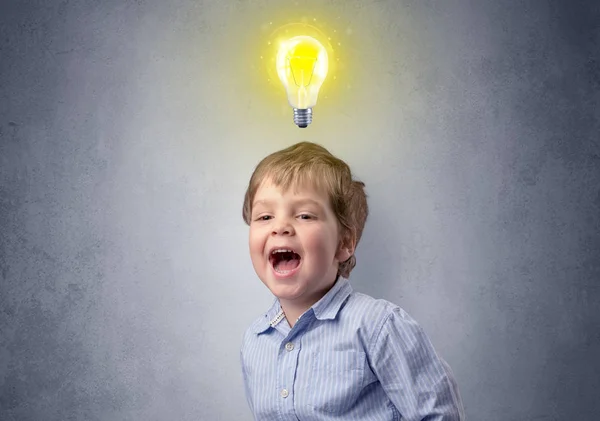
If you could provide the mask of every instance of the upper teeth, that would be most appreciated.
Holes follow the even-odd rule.
[[[277,249],[273,251],[272,254],[284,252],[293,252],[292,250],[286,249]]]

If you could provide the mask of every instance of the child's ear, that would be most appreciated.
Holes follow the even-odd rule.
[[[340,262],[344,262],[350,258],[354,253],[355,246],[353,241],[350,235],[346,235],[341,239],[338,247],[338,251],[336,255],[336,259]]]

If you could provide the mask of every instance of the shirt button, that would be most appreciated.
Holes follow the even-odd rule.
[[[283,398],[284,398],[288,397],[289,393],[287,389],[282,389],[280,393]]]
[[[294,348],[294,344],[292,342],[288,342],[285,346],[286,350],[288,351],[292,351]]]

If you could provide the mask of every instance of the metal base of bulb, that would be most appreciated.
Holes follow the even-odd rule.
[[[294,122],[298,127],[302,128],[306,128],[312,121],[312,108],[304,109],[300,109],[294,108]]]

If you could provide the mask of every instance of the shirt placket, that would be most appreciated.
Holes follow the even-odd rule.
[[[279,412],[282,417],[282,421],[298,421],[294,405],[295,399],[295,385],[299,359],[299,355],[302,347],[301,340],[307,320],[298,320],[293,329],[289,330],[289,327],[281,329],[281,331],[286,331],[287,335],[281,343],[278,360],[278,368]]]
[[[279,402],[280,414],[282,414],[282,420],[297,421],[294,405],[295,380],[300,348],[299,338],[297,336],[295,340],[287,340],[283,342],[279,355],[280,360],[278,365],[279,369],[278,377],[279,381]]]

